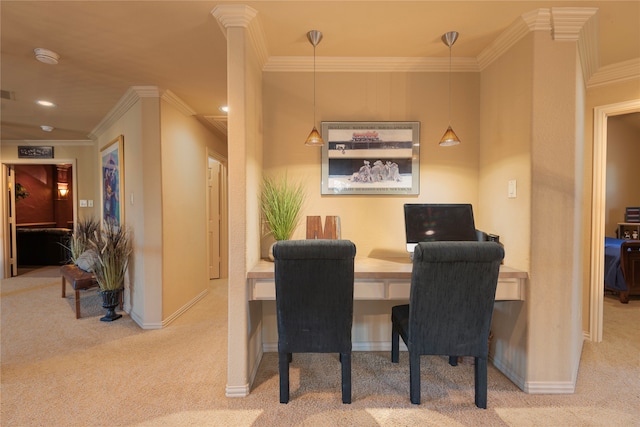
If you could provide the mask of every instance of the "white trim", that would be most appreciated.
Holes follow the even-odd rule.
[[[140,98],[153,97],[160,97],[160,89],[156,86],[131,86],[117,103],[96,127],[91,132],[89,136],[93,139],[97,139],[97,136],[102,134],[122,117]]]
[[[45,146],[49,145],[54,146],[90,146],[94,145],[95,141],[93,140],[2,140],[2,146],[16,146],[20,145],[33,146]]]
[[[167,318],[162,321],[162,326],[163,328],[167,326],[187,311],[203,298],[209,293],[209,289],[205,289],[190,301],[188,302],[175,312]]]
[[[316,72],[449,72],[449,58],[391,57],[317,57],[316,62]],[[313,56],[297,57],[274,56],[269,58],[263,67],[263,72],[313,72]],[[452,59],[451,72],[480,72],[477,59],[460,57]]]
[[[575,394],[575,384],[571,382],[526,382],[523,390],[527,393],[532,394]]]
[[[609,84],[622,82],[628,80],[637,79],[640,74],[640,58],[636,58],[630,60],[602,67],[595,72],[588,81],[587,88],[592,88]]]
[[[640,99],[629,101],[601,106],[594,108],[594,130],[593,134],[592,207],[591,236],[591,270],[589,326],[591,340],[595,342],[602,342],[604,284],[604,249],[603,245],[605,234],[606,182],[607,117],[637,112],[640,112]]]
[[[242,386],[232,386],[226,385],[225,390],[225,397],[236,398],[247,397],[250,392],[250,384],[246,384]]]
[[[194,110],[190,107],[180,98],[171,91],[170,90],[166,90],[162,92],[160,97],[179,111],[186,116],[193,116],[197,114]]]

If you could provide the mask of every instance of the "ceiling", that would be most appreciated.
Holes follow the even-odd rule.
[[[219,4],[246,4],[258,11],[257,18],[262,28],[268,57],[312,57],[313,49],[306,39],[306,32],[314,28],[324,33],[324,38],[316,50],[317,57],[434,58],[448,58],[448,48],[439,40],[444,32],[455,30],[461,34],[453,49],[454,59],[476,59],[516,18],[539,8],[562,7],[598,7],[598,66],[602,67],[640,58],[640,1],[438,1],[422,0],[400,1],[294,1],[19,1],[1,0],[0,5],[1,140],[6,141],[84,141],[92,139],[92,132],[108,114],[130,87],[151,85],[170,90],[202,118],[222,115],[218,108],[226,103],[226,39],[211,11]],[[59,65],[48,65],[34,60],[34,48],[51,49],[60,55]],[[34,102],[38,99],[48,99],[56,104],[56,108],[44,108]],[[53,132],[43,132],[41,125],[54,126]]]

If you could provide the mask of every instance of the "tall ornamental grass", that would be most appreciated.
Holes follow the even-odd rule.
[[[132,245],[129,231],[124,225],[120,226],[113,221],[105,221],[105,227],[95,232],[96,238],[91,243],[96,253],[96,261],[93,267],[93,271],[101,291],[116,290],[123,287],[125,275],[128,265],[130,255],[132,251]]]
[[[278,180],[268,177],[263,178],[261,197],[261,209],[267,226],[270,232],[276,240],[288,240],[297,226],[300,218],[301,208],[305,198],[305,191],[302,183],[293,184],[289,183],[285,174],[284,178]]]

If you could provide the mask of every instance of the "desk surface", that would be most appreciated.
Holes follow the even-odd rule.
[[[411,279],[412,263],[409,257],[385,258],[360,258],[356,257],[354,267],[354,279]],[[247,279],[274,279],[274,263],[266,260],[260,260],[252,269],[247,272]],[[527,279],[529,273],[506,266],[501,265],[499,279]]]

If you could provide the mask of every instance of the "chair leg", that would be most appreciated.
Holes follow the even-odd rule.
[[[475,374],[475,403],[478,408],[487,409],[487,357],[475,357],[474,376]]]
[[[66,294],[66,280],[64,276],[62,276],[62,298],[65,298]]]
[[[449,364],[452,366],[457,366],[458,364],[458,356],[449,356]]]
[[[421,399],[420,370],[420,355],[410,351],[409,353],[410,365],[410,399],[412,404],[420,404]]]
[[[280,389],[280,403],[288,403],[289,399],[289,361],[291,357],[291,353],[279,352],[279,367]]]
[[[391,354],[391,359],[392,363],[398,363],[399,361],[399,333],[395,325],[392,325]]]
[[[342,400],[343,404],[350,404],[352,399],[351,398],[352,391],[351,390],[351,352],[340,353],[341,366],[342,368]]]

